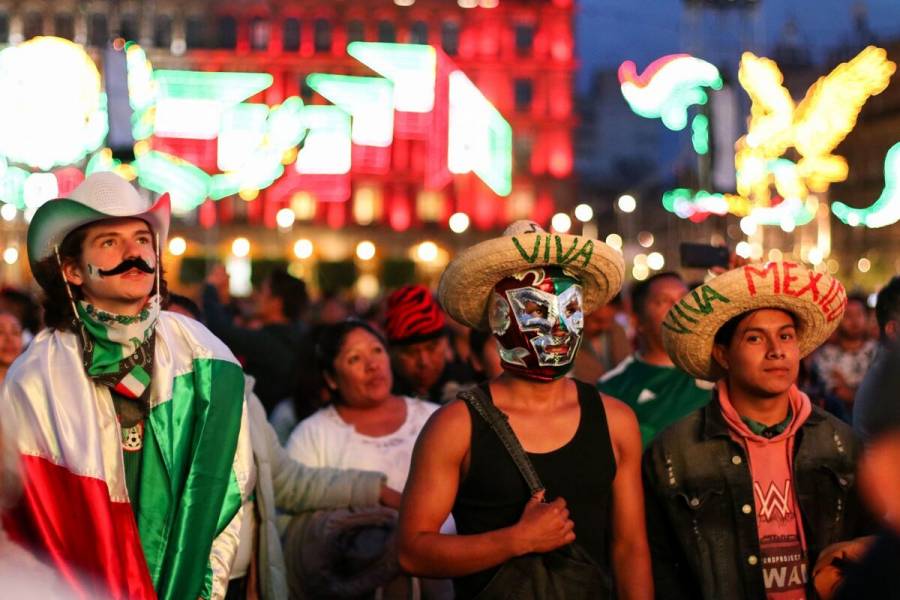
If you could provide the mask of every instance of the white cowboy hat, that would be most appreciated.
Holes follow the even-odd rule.
[[[68,234],[80,227],[93,222],[112,218],[131,217],[144,220],[159,237],[161,247],[165,244],[170,221],[170,203],[168,194],[163,194],[153,205],[141,196],[133,186],[120,176],[109,172],[101,172],[90,175],[70,193],[68,198],[59,198],[46,202],[35,213],[27,231],[27,246],[29,263],[36,278],[42,277],[35,266],[54,253],[54,249],[60,245]],[[38,280],[41,285],[45,287],[45,282]]]
[[[751,311],[765,308],[780,309],[794,315],[801,358],[806,356],[827,340],[839,323],[847,303],[847,297],[843,284],[826,273],[816,272],[796,263],[784,261],[745,265],[719,275],[685,295],[668,312],[663,323],[663,340],[666,351],[677,366],[694,377],[711,381],[717,380],[725,375],[725,371],[712,357],[715,336],[719,329],[732,318]]]
[[[580,280],[583,291],[584,314],[586,314],[607,303],[621,288],[624,272],[624,262],[621,253],[600,241],[573,235],[546,232],[534,222],[523,220],[511,224],[501,237],[482,242],[465,250],[450,262],[443,273],[438,288],[438,299],[447,313],[460,323],[476,329],[489,330],[488,305],[494,285],[503,278],[531,269],[544,266],[560,266]]]

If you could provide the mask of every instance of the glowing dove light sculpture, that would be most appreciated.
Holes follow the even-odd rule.
[[[634,61],[625,61],[619,66],[618,75],[622,93],[632,110],[639,115],[646,118],[660,118],[665,126],[676,131],[684,129],[688,121],[688,108],[693,105],[701,105],[707,103],[707,95],[703,88],[722,89],[722,80],[717,68],[710,63],[687,54],[672,54],[653,61],[639,76]]]

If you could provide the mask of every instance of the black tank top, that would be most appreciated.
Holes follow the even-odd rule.
[[[565,445],[551,452],[528,455],[547,491],[548,500],[558,497],[564,497],[574,524],[577,541],[599,564],[608,569],[608,538],[611,490],[616,468],[604,407],[595,387],[576,381],[580,411],[580,421],[574,437]],[[528,486],[497,436],[484,419],[467,404],[472,426],[469,470],[459,487],[452,511],[458,534],[465,535],[484,533],[513,525],[518,521],[530,496]],[[482,590],[500,567],[496,567],[453,580],[457,599],[472,598]],[[490,398],[490,387],[482,384],[482,388]]]

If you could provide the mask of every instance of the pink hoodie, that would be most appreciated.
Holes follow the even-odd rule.
[[[735,440],[744,445],[747,453],[754,491],[756,520],[761,556],[742,558],[752,564],[761,564],[768,600],[806,600],[805,586],[807,581],[808,561],[804,532],[792,474],[793,447],[796,433],[812,412],[810,399],[794,385],[789,391],[789,398],[792,420],[783,432],[771,438],[755,434],[742,420],[730,401],[727,384],[723,379],[716,386],[723,415]],[[748,515],[753,509],[746,504],[741,510]]]

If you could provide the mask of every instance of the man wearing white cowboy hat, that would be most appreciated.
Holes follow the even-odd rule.
[[[91,174],[66,198],[47,202],[35,214],[28,229],[28,256],[35,277],[44,290],[47,327],[10,369],[0,391],[0,413],[19,422],[14,436],[26,483],[21,503],[3,517],[12,538],[48,558],[82,596],[122,598],[207,598],[224,596],[243,518],[242,504],[253,484],[252,463],[243,401],[244,381],[241,367],[223,344],[196,321],[159,309],[166,292],[159,255],[169,228],[169,195],[150,205],[128,182],[113,173]]]
[[[673,424],[655,439],[643,457],[648,528],[656,587],[672,599],[766,598],[770,600],[795,600],[815,597],[809,573],[819,554],[829,545],[856,537],[866,524],[856,496],[854,476],[858,448],[850,427],[817,407],[795,385],[800,360],[825,341],[839,322],[847,301],[843,286],[834,278],[789,261],[741,266],[718,276],[684,296],[669,311],[664,322],[664,345],[675,364],[694,377],[716,382],[713,402]]]
[[[611,574],[621,598],[652,598],[652,588],[639,469],[641,446],[636,418],[622,402],[599,396],[593,386],[565,378],[581,340],[584,314],[607,302],[620,289],[623,273],[622,254],[595,240],[545,232],[533,222],[519,221],[510,226],[504,236],[469,247],[450,263],[441,278],[437,296],[446,311],[461,324],[492,332],[498,341],[504,374],[441,408],[432,417],[417,441],[400,516],[399,557],[402,566],[415,575],[454,578],[457,598],[608,598]],[[440,526],[452,510],[459,534],[440,534]],[[559,594],[547,596],[538,589],[549,580]]]

